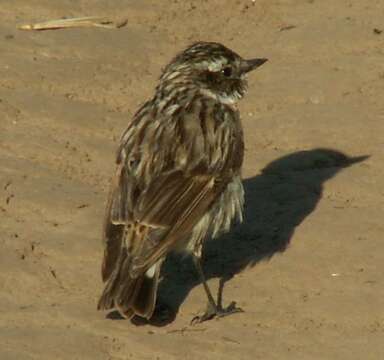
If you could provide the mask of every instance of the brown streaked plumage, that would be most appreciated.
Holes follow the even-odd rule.
[[[243,190],[241,179],[241,170],[244,149],[242,128],[238,112],[234,105],[246,92],[245,73],[263,64],[267,59],[245,60],[219,43],[200,42],[193,45],[175,57],[163,72],[153,98],[145,103],[138,111],[122,136],[117,155],[117,169],[112,185],[107,208],[104,229],[104,257],[101,276],[106,284],[98,305],[99,310],[115,308],[124,316],[129,318],[136,314],[149,319],[152,315],[155,304],[158,280],[161,264],[168,252],[175,250],[190,251],[195,257],[198,271],[203,275],[198,259],[201,254],[202,243],[209,236],[213,237],[224,231],[228,231],[233,220],[242,220]],[[203,277],[202,278],[210,304],[210,311],[200,318],[201,321],[227,312],[216,305]]]

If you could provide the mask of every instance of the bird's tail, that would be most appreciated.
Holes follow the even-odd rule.
[[[132,278],[130,274],[130,258],[125,250],[120,255],[120,257],[116,264],[114,269],[107,281],[103,292],[98,303],[98,310],[107,310],[116,308],[123,317],[128,318],[132,318],[135,314],[148,319],[152,316],[155,306],[158,283],[161,261],[155,264],[144,273]]]

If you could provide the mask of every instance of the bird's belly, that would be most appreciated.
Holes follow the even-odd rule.
[[[242,222],[243,216],[244,190],[240,176],[235,176],[224,191],[212,207],[201,219],[195,226],[192,231],[182,244],[181,242],[176,251],[180,250],[189,252],[193,252],[200,256],[202,244],[207,238],[209,236],[213,238],[218,236],[220,234],[229,231],[231,224],[235,220]]]

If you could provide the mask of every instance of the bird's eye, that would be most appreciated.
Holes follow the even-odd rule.
[[[229,77],[232,75],[232,68],[230,67],[224,67],[226,68],[222,69],[222,72],[224,76]]]

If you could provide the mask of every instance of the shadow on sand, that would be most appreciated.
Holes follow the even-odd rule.
[[[285,251],[293,236],[295,229],[315,208],[322,196],[323,184],[345,168],[365,160],[369,156],[349,157],[338,151],[330,149],[315,149],[308,151],[299,151],[280,158],[267,165],[260,174],[254,177],[244,180],[245,194],[246,200],[244,222],[240,225],[235,226],[232,231],[217,238],[206,242],[204,248],[203,266],[207,279],[216,278],[221,279],[217,298],[221,299],[224,283],[247,267],[252,267],[260,261],[268,259],[276,253]],[[174,320],[182,303],[194,287],[201,284],[190,257],[171,253],[163,264],[162,271],[163,279],[160,284],[158,294],[158,306],[152,319],[147,322],[135,317],[132,321],[137,325],[148,324],[160,326],[168,324]],[[203,298],[202,303],[203,308],[207,299]],[[225,301],[225,306],[231,301]]]

